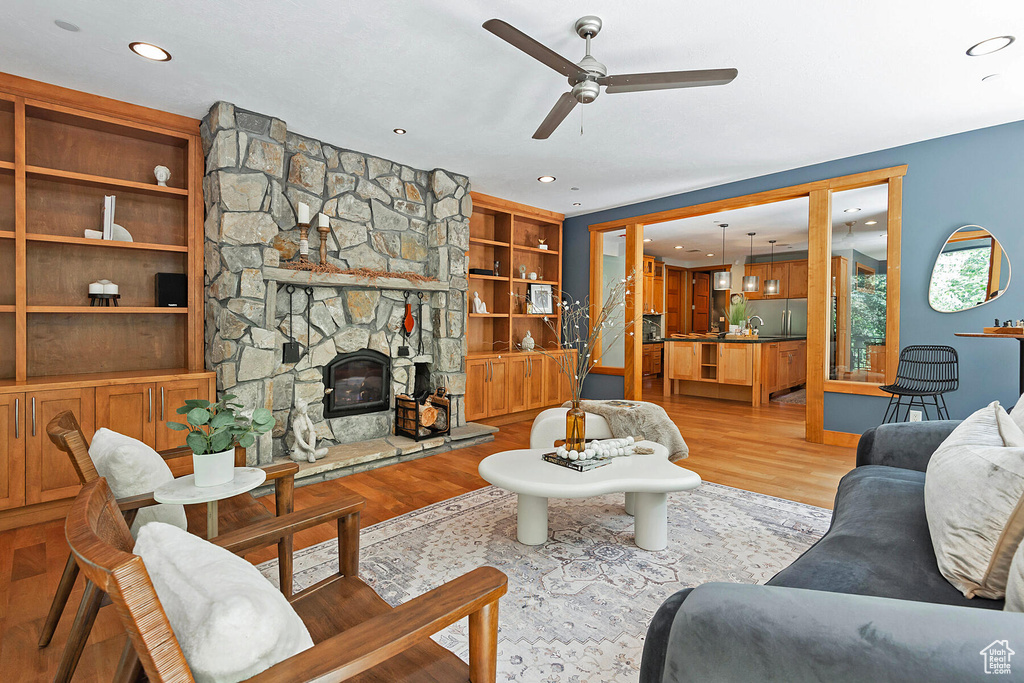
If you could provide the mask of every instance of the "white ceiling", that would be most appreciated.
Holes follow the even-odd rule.
[[[199,118],[216,99],[285,119],[291,130],[422,168],[442,167],[469,175],[476,190],[573,215],[1024,118],[1024,4],[1017,0],[846,1],[792,0],[784,4],[751,0],[538,2],[534,0],[385,0],[359,2],[331,0],[169,0],[141,3],[135,0],[5,0],[0,28],[0,70]],[[608,95],[575,110],[548,141],[532,140],[532,133],[567,85],[564,78],[480,28],[483,21],[498,16],[574,61],[583,56],[583,41],[572,32],[573,21],[585,14],[601,15],[605,28],[593,42],[594,55],[613,73],[735,67],[740,76],[728,86]],[[976,58],[965,57],[965,49],[982,39],[1009,33],[1021,38],[1003,52]],[[170,63],[150,63],[130,53],[125,46],[132,40],[152,41],[173,53]],[[82,32],[70,33],[53,26],[56,18],[78,24]],[[559,178],[546,186],[535,181],[543,173]],[[997,71],[1004,76],[982,84],[981,78]],[[408,129],[407,136],[393,135],[395,126]]]
[[[787,258],[787,251],[806,251],[808,247],[808,199],[801,198],[644,226],[644,237],[653,240],[644,244],[644,252],[682,266],[693,267],[731,262],[747,257],[751,252],[750,232],[756,233],[753,239],[753,254],[761,255],[770,253],[769,239],[776,239],[775,252],[777,257]],[[854,249],[880,260],[884,259],[887,241],[885,237],[887,196],[886,185],[834,193],[832,213],[833,251]],[[727,223],[725,261],[722,256],[722,223]],[[845,221],[855,221],[851,239]],[[872,227],[864,224],[872,220],[877,222]],[[854,213],[846,209],[861,209]],[[674,249],[679,244],[684,249]]]

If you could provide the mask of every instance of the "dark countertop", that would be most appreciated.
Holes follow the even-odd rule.
[[[643,344],[647,345],[650,344],[659,344],[663,343],[664,340],[660,339],[656,339],[646,340],[647,339],[643,340]]]
[[[776,336],[765,336],[754,339],[706,337],[699,336],[679,338],[667,338],[662,341],[669,342],[692,342],[696,341],[708,343],[743,343],[752,344],[771,343],[789,341],[806,341],[806,335],[793,335],[785,336],[780,335]]]

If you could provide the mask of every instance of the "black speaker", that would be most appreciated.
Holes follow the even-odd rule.
[[[156,307],[187,307],[188,303],[187,286],[187,275],[178,273],[156,273],[155,279],[156,287]]]

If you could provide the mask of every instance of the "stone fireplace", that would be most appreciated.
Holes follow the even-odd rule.
[[[306,402],[321,445],[332,446],[392,437],[395,394],[413,392],[426,367],[432,387],[446,387],[451,397],[452,427],[464,425],[466,252],[472,208],[467,177],[440,169],[420,170],[292,133],[283,121],[220,102],[213,106],[201,125],[206,161],[205,196],[206,361],[217,374],[218,391],[235,394],[246,406],[265,406],[273,411],[278,425],[249,451],[249,462],[263,464],[287,455],[290,445],[287,430],[297,398]],[[299,252],[296,206],[301,202],[330,217],[326,259],[335,266],[427,276],[428,282],[316,274],[281,268]],[[401,328],[408,300],[412,303],[418,328],[408,337]],[[282,346],[297,341],[303,353],[297,363],[283,363]],[[310,259],[317,261],[321,236],[312,228],[309,235]]]

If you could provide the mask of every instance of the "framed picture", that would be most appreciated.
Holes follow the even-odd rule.
[[[531,306],[530,312],[536,314],[554,314],[553,306],[552,285],[548,284],[528,284],[528,296]]]

